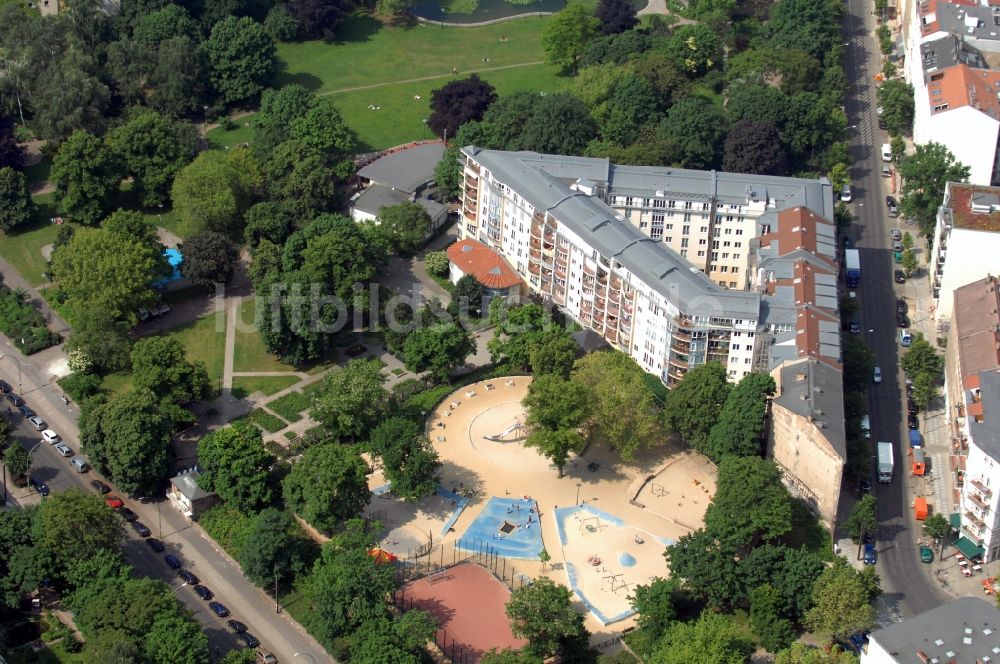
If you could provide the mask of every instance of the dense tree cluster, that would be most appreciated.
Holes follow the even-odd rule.
[[[899,172],[903,182],[901,193],[900,208],[902,214],[918,223],[922,233],[929,238],[933,235],[938,207],[943,199],[944,190],[946,182],[967,182],[970,174],[969,167],[959,163],[944,145],[933,142],[916,145],[914,154],[905,156],[896,155],[899,160]]]

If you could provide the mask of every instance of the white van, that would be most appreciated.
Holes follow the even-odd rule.
[[[869,415],[865,414],[862,419],[860,426],[865,439],[870,439],[870,420]]]
[[[881,156],[883,161],[888,162],[892,162],[892,152],[890,144],[886,143],[881,145]]]
[[[899,336],[900,344],[905,347],[909,347],[912,342],[912,335],[908,330],[904,329],[899,331]]]
[[[71,463],[78,473],[83,473],[90,469],[88,463],[79,457],[76,457],[71,460]]]

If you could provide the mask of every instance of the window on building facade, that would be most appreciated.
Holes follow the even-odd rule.
[[[684,205],[684,209],[687,210],[691,210],[693,206],[693,202],[689,201],[686,201]]]
[[[652,207],[658,209],[662,209],[666,207],[666,200],[658,198],[653,200]]]
[[[646,228],[647,226],[647,222],[643,221],[640,221],[639,226],[640,229]]]
[[[664,241],[668,243],[672,243],[673,239],[672,236],[666,236],[664,239]]]
[[[671,209],[675,208],[676,206],[676,201],[674,200],[669,200],[668,203],[667,207]]]
[[[713,262],[718,260],[718,252],[712,252],[711,257],[711,259]]]
[[[737,287],[737,283],[738,282],[733,281],[729,282],[729,287],[731,288],[735,288]],[[749,363],[749,360],[746,362]]]
[[[663,230],[657,227],[650,228],[650,237],[653,239],[660,239],[662,236]]]
[[[680,252],[681,256],[686,258],[687,256],[687,249],[682,249]]]
[[[684,248],[688,247],[688,242],[689,242],[688,238],[682,238],[681,243],[681,247],[685,247]]]
[[[723,252],[722,254],[722,258],[724,259],[728,259],[730,255],[728,252]]]
[[[630,208],[633,204],[633,198],[631,197],[626,197],[625,202],[625,206]]]
[[[691,213],[686,213],[688,212],[684,213],[684,222],[690,222],[691,218]]]
[[[737,229],[736,231],[736,235],[743,235],[743,229]]]
[[[690,227],[689,225],[685,225],[683,226],[682,227],[682,235],[689,235],[690,233]]]
[[[700,233],[702,234],[706,234],[708,230],[708,227],[706,226],[702,226],[700,229]]]
[[[657,222],[661,223],[664,222],[665,216],[663,213],[653,213],[652,216],[652,220],[654,223]]]
[[[700,238],[699,241],[699,246],[703,246],[707,245],[707,240],[703,238]]]
[[[719,267],[720,272],[724,272],[722,273],[728,272],[728,266],[724,265],[723,265]]]
[[[673,225],[671,222],[670,224],[666,224],[665,229],[668,230],[673,230]]]
[[[713,240],[712,244],[712,248],[714,249],[718,249],[720,246],[720,242],[717,240]]]
[[[732,266],[732,272],[734,273],[738,272],[739,268],[738,266]]]

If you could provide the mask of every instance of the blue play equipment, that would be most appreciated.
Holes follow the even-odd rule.
[[[457,545],[462,550],[477,550],[477,547],[489,547],[493,553],[509,558],[518,559],[537,559],[543,548],[541,532],[537,514],[531,511],[536,506],[533,500],[499,498],[493,497],[487,503],[462,536]]]
[[[183,258],[179,249],[173,248],[164,249],[163,255],[168,261],[172,269],[171,274],[154,282],[153,285],[154,288],[162,288],[173,282],[182,279],[181,266],[183,262]]]

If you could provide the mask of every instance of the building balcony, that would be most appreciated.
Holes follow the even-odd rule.
[[[553,257],[555,252],[554,244],[548,243],[542,243],[542,250],[543,254],[549,257]]]
[[[976,493],[968,492],[967,495],[968,499],[974,504],[981,509],[985,511],[989,511],[989,503]]]
[[[556,253],[556,261],[564,263],[564,264],[568,262],[568,253],[560,251]]]
[[[992,491],[990,488],[978,481],[973,479],[974,480],[970,480],[970,484],[978,491],[984,496],[988,499],[992,495]]]
[[[529,260],[534,261],[540,261],[542,257],[541,251],[537,250],[529,250]]]
[[[479,165],[475,162],[467,159],[466,163],[467,167],[478,176],[480,173],[480,169]]]
[[[567,278],[567,272],[565,266],[560,266],[557,261],[555,268],[555,274],[563,279]]]
[[[537,250],[541,251],[542,245],[541,240],[534,238],[530,238],[529,245],[530,249]]]
[[[595,306],[600,309],[605,309],[607,304],[606,299],[602,298],[598,294],[595,300]]]
[[[632,325],[631,321],[626,321],[625,319],[621,319],[619,324],[619,328],[623,334],[631,334],[632,330]]]
[[[530,232],[530,237],[536,239],[540,241],[542,237],[542,227],[539,225],[532,225]]]
[[[677,328],[672,334],[672,338],[680,340],[686,342],[690,342],[691,338],[691,331],[681,328]]]
[[[595,321],[591,324],[591,328],[595,333],[603,335],[604,333],[604,325]]]
[[[531,274],[536,275],[540,275],[540,265],[537,263],[529,263],[528,269]]]
[[[599,285],[594,289],[597,295],[603,298],[607,296],[607,289],[605,286]]]
[[[545,214],[538,212],[534,212],[532,219],[533,224],[540,225],[544,223],[545,219]]]
[[[668,376],[670,384],[674,384],[680,381],[685,377],[686,371],[682,371],[672,366],[668,371]]]
[[[593,279],[596,275],[596,269],[590,266],[585,263],[583,267],[583,272],[585,276],[591,278],[591,284],[593,281]]]
[[[689,365],[690,360],[689,356],[675,353],[671,352],[670,354],[669,363],[674,366],[679,367],[683,369],[687,369]]]
[[[582,299],[586,302],[588,306],[592,306],[594,295],[593,291],[586,288],[582,288],[581,293]]]
[[[610,302],[607,307],[607,314],[612,315],[618,316],[620,312],[620,306],[616,303]]]
[[[605,320],[604,313],[595,310],[593,314],[593,320],[595,324],[603,324]]]
[[[617,343],[618,334],[617,330],[609,327],[605,332],[605,337],[609,342],[613,343]]]
[[[612,275],[609,281],[609,286],[612,290],[616,291],[620,291],[622,287],[622,281],[620,277]]]
[[[967,510],[964,514],[964,518],[981,530],[987,527],[986,526],[985,522],[971,511]]]
[[[544,241],[550,244],[554,244],[556,240],[556,235],[555,231],[547,228],[544,232],[543,237]]]
[[[591,321],[591,317],[590,313],[585,311],[581,311],[579,315],[581,323],[589,325]]]
[[[633,302],[629,300],[622,302],[622,310],[630,315],[633,311]]]

